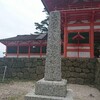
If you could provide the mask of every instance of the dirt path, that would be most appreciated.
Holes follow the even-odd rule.
[[[24,95],[28,93],[33,87],[34,89],[34,85],[33,82],[13,82],[9,84],[6,84],[0,83],[0,100],[24,100]],[[68,88],[73,89],[74,96],[74,100],[100,100],[100,93],[97,89],[84,85],[69,84],[68,83]]]
[[[69,84],[68,87],[69,88],[73,90],[74,98],[74,100],[100,100],[100,94],[99,90],[95,89],[97,88],[90,87],[86,85],[79,85],[73,84]]]
[[[26,93],[32,89],[30,88],[34,88],[34,86],[33,82],[13,82],[9,84],[0,84],[0,100],[25,100],[23,98]]]

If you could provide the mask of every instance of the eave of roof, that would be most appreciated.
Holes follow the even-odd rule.
[[[71,8],[75,9],[74,8],[79,6],[79,10],[81,5],[82,7],[82,4],[84,8],[84,5],[91,7],[92,4],[93,8],[95,5],[95,7],[99,7],[100,1],[98,0],[99,1],[92,0],[94,1],[90,0],[86,2],[81,2],[83,3],[78,2],[75,0],[75,2],[72,0],[41,0],[47,11],[50,12],[56,10],[60,10],[73,9]],[[70,8],[70,6],[76,6],[73,8],[74,7]]]
[[[0,42],[3,42],[12,41],[10,42],[15,41],[26,41],[39,40],[46,40],[47,38],[47,34],[43,34],[35,35],[31,34],[33,35],[18,35],[15,37],[8,38],[2,39],[0,39]]]
[[[15,37],[8,38],[2,39],[0,39],[0,42],[5,41],[23,41],[35,39],[38,35],[18,35]]]
[[[36,37],[36,40],[47,40],[47,33],[42,33],[44,34],[40,34],[40,35]]]
[[[41,0],[48,13],[49,13],[49,10],[45,2],[43,1],[45,0]]]

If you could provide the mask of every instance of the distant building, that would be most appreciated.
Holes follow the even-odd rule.
[[[15,37],[5,39],[1,39],[0,42],[4,44],[6,47],[6,52],[5,57],[17,57],[19,58],[22,57],[20,58],[25,57],[29,58],[32,57],[45,57],[46,52],[47,38],[47,34],[42,34],[40,35],[19,35]]]

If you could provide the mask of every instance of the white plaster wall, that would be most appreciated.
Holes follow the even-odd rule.
[[[68,30],[81,30],[90,29],[90,26],[70,26],[69,25]],[[94,29],[100,29],[100,25],[96,25],[95,24]]]
[[[90,52],[79,52],[79,57],[86,57],[90,58]]]
[[[100,22],[100,20],[96,20],[96,22]]]
[[[81,22],[85,23],[89,23],[89,21],[87,20],[82,20]],[[71,21],[67,24],[72,24],[76,23],[76,21]]]
[[[22,55],[18,56],[18,58],[28,58],[28,56],[20,56]]]
[[[29,56],[27,55],[19,55],[18,58],[29,58]],[[7,58],[17,58],[17,55],[7,55]],[[40,58],[40,55],[31,55],[30,58],[33,58],[31,57],[36,58]],[[42,55],[43,58],[47,56],[46,55]]]
[[[90,26],[71,26],[67,28],[69,29],[67,30],[81,30],[86,29],[90,29]]]
[[[90,52],[79,52],[79,57],[85,57],[90,58]],[[78,52],[69,52],[71,51],[67,52],[67,57],[78,57]]]
[[[75,47],[67,47],[67,49],[90,49],[90,47],[81,46],[77,47],[79,46]]]
[[[42,55],[42,57],[46,57],[46,55]]]
[[[78,52],[69,52],[71,51],[67,52],[67,57],[78,57]]]
[[[17,56],[15,55],[7,55],[6,59],[7,58],[17,58]]]
[[[40,58],[40,55],[32,55],[29,57]]]
[[[100,28],[99,24],[98,26],[94,26],[94,29],[100,29]]]

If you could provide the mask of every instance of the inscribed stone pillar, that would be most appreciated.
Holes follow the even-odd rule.
[[[46,61],[45,68],[45,77],[42,79],[36,82],[35,87],[36,88],[25,96],[25,100],[73,100],[72,94],[70,90],[67,90],[67,80],[62,79],[61,76],[61,36],[60,36],[61,34],[60,29],[61,31],[60,24],[61,21],[60,16],[60,12],[56,11],[54,11],[50,13],[49,26],[48,36],[47,49]]]
[[[49,25],[48,34],[47,49],[46,61],[45,68],[45,75],[44,79],[46,80],[53,81],[61,81],[61,38],[60,34],[61,36],[61,32],[60,29],[61,31],[60,24],[61,26],[60,21],[61,21],[60,18],[60,12],[56,11],[55,12],[51,12],[50,18],[49,21],[50,22]]]

